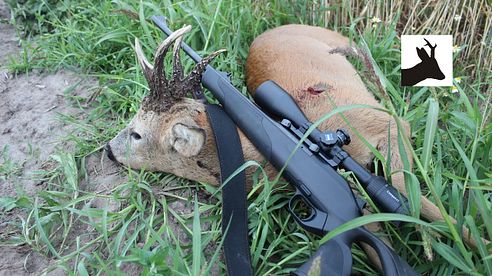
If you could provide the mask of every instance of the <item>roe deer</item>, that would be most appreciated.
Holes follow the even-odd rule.
[[[185,97],[187,93],[194,91],[200,87],[200,77],[206,66],[219,52],[215,52],[196,65],[188,77],[184,77],[179,57],[180,45],[184,34],[190,30],[189,26],[178,30],[162,42],[156,52],[153,66],[145,57],[138,41],[135,41],[135,50],[139,62],[150,88],[150,92],[143,100],[142,105],[127,127],[108,143],[105,149],[111,159],[136,169],[144,168],[150,170],[171,173],[187,179],[219,185],[219,165],[214,138],[203,102]],[[333,105],[366,104],[382,108],[380,104],[366,88],[352,65],[341,54],[328,54],[334,47],[348,47],[349,40],[338,33],[318,27],[298,25],[286,25],[266,32],[255,39],[251,47],[247,61],[246,68],[248,90],[253,93],[260,83],[267,80],[273,80],[289,92],[310,120],[314,121],[333,109]],[[403,166],[398,149],[397,138],[398,129],[393,117],[384,112],[368,108],[345,111],[343,114],[354,128],[371,144],[385,156],[391,156],[391,182],[401,193],[406,194],[403,174],[401,170]],[[367,166],[371,164],[374,155],[355,134],[351,143],[345,150],[361,164]],[[263,157],[239,130],[245,160],[263,161]],[[444,219],[437,207],[426,198],[422,197],[422,215],[431,221]],[[163,72],[164,58],[168,50],[174,42],[172,78],[168,79]],[[320,126],[320,130],[344,128],[348,127],[340,116],[334,116]],[[408,123],[401,121],[404,126],[403,135],[410,136]],[[272,166],[265,165],[270,176],[276,173]],[[245,174],[250,175],[254,170],[248,169]],[[469,242],[469,236],[465,234],[465,239]]]
[[[416,50],[421,62],[417,64],[411,68],[401,70],[401,86],[412,86],[428,78],[436,79],[441,80],[445,79],[445,75],[442,72],[435,58],[435,49],[438,45],[436,43],[433,47],[428,40],[424,38],[426,44],[423,46],[429,46],[431,51],[431,55],[429,56],[425,49],[416,47]]]

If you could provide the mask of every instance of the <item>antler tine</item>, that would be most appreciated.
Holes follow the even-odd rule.
[[[198,63],[195,66],[184,82],[186,83],[199,84],[201,81],[201,77],[207,65],[217,56],[221,53],[226,51],[226,49],[221,49],[212,53],[208,56],[204,58]]]
[[[429,47],[431,50],[431,58],[434,58],[435,54],[435,49],[437,46],[437,42],[433,47],[431,44],[428,40],[424,38],[424,39],[426,42],[427,43],[426,46],[430,46]]]
[[[152,80],[153,66],[149,62],[143,53],[140,43],[138,39],[139,38],[135,38],[135,50],[137,57],[137,59],[149,84],[150,84]]]
[[[180,53],[181,45],[183,38],[183,36],[179,36],[181,37],[177,38],[174,44],[173,55],[173,72],[172,81],[176,81],[177,80],[181,81],[183,78],[183,69],[180,58],[179,53]]]
[[[190,30],[191,26],[186,26],[176,31],[163,42],[159,46],[154,59],[154,67],[150,84],[150,94],[145,97],[141,107],[147,110],[151,110],[155,112],[162,112],[167,110],[175,103],[185,96],[187,92],[196,91],[200,88],[201,76],[208,64],[219,54],[225,51],[224,49],[214,52],[196,64],[192,71],[187,77],[183,77],[183,70],[179,54],[184,34]],[[172,77],[168,82],[163,71],[164,62],[163,60],[172,43],[174,43],[173,54],[173,70]],[[149,65],[146,63],[142,58],[142,64]]]
[[[161,43],[158,48],[154,60],[154,65],[155,69],[153,72],[152,85],[156,88],[163,87],[167,86],[166,78],[163,70],[164,64],[164,58],[171,44],[177,39],[183,35],[187,32],[191,30],[191,26],[188,25],[181,28],[174,32]]]
[[[433,48],[437,46],[437,44],[434,46],[432,46],[430,42],[426,39],[424,37],[424,39],[426,42],[427,43],[426,46],[430,46],[428,47]]]

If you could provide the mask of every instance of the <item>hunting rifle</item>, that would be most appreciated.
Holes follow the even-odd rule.
[[[265,82],[258,87],[254,97],[256,104],[240,93],[231,83],[226,73],[218,71],[208,65],[202,77],[202,85],[212,93],[229,116],[267,160],[278,170],[283,169],[283,176],[296,190],[288,205],[296,221],[308,231],[318,235],[324,235],[342,224],[360,216],[363,204],[353,193],[345,179],[338,174],[336,169],[340,167],[352,172],[381,211],[395,213],[408,214],[408,204],[406,199],[382,177],[371,174],[347,154],[341,147],[351,141],[345,130],[329,131],[323,132],[314,128],[299,148],[298,145],[312,124],[305,116],[289,94],[271,80]],[[415,271],[379,238],[361,226],[338,235],[321,245],[316,253],[303,265],[293,273],[297,275],[307,275],[315,259],[319,258],[321,275],[350,275],[352,268],[351,245],[355,242],[363,242],[374,248],[381,262],[384,275],[417,275]],[[152,16],[153,22],[168,36],[174,32],[167,26],[164,16]],[[180,46],[196,63],[202,58],[184,42]],[[308,214],[301,215],[295,212],[295,205],[302,203],[309,208]]]

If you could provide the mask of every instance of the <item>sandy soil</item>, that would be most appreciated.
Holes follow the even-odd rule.
[[[65,72],[45,76],[33,74],[14,77],[3,71],[0,89],[0,147],[5,151],[4,156],[8,159],[0,162],[11,162],[16,169],[4,180],[0,179],[0,196],[14,196],[20,191],[33,194],[44,186],[35,177],[34,172],[44,169],[50,155],[58,149],[70,150],[73,145],[57,141],[64,135],[73,130],[70,126],[64,124],[57,120],[57,114],[71,114],[75,116],[82,116],[81,110],[70,106],[66,101],[63,95],[64,90],[71,85],[79,83],[80,78]],[[37,254],[22,248],[3,248],[0,252],[0,275],[25,274],[37,274],[47,266],[49,262]],[[17,209],[0,216],[0,231],[8,229],[11,222],[15,220],[19,214]],[[87,93],[86,89],[81,88],[73,91],[78,94]]]
[[[13,76],[6,68],[10,58],[16,58],[19,53],[20,49],[14,28],[8,24],[0,23],[0,152],[4,151],[4,156],[0,156],[0,164],[8,162],[13,165],[12,173],[4,179],[0,179],[0,197],[13,196],[22,191],[32,195],[38,190],[43,188],[43,184],[35,180],[34,172],[45,169],[49,156],[59,150],[71,151],[74,146],[60,139],[74,130],[72,126],[66,125],[59,120],[59,114],[65,114],[81,118],[85,115],[84,111],[75,107],[66,99],[65,94],[72,96],[88,97],[91,93],[90,88],[95,86],[95,81],[80,77],[73,73],[61,71],[51,75],[45,75],[34,72],[24,75]],[[32,251],[26,246],[0,246],[0,275],[39,275],[52,261],[41,255]],[[109,182],[113,185],[117,185],[124,181],[123,177],[114,174],[114,170],[108,170],[108,174],[100,173],[100,163],[93,160],[94,158],[100,160],[100,153],[99,157],[95,156],[87,165],[89,178],[93,176],[96,183]],[[6,213],[0,213],[0,235],[6,237],[12,229],[12,222],[16,221],[21,214],[17,209]],[[0,0],[0,19],[10,19],[10,13],[4,2]],[[54,270],[50,275],[63,275],[63,270]],[[110,169],[113,164],[109,162],[107,166]]]
[[[13,76],[4,72],[3,81],[3,86],[0,90],[0,125],[0,145],[5,148],[7,155],[15,165],[20,167],[18,174],[10,177],[8,181],[0,181],[3,195],[13,196],[16,192],[16,186],[20,185],[29,193],[34,192],[39,183],[32,180],[31,172],[41,168],[50,155],[59,149],[71,150],[73,146],[60,140],[70,132],[74,131],[73,127],[63,124],[59,119],[60,114],[69,114],[79,118],[83,116],[83,111],[70,105],[64,97],[64,91],[69,87],[78,86],[69,94],[79,96],[86,97],[89,91],[86,84],[81,83],[81,78],[71,73],[61,71],[53,75],[40,75],[34,74]]]
[[[4,67],[9,58],[18,53],[19,49],[15,32],[13,28],[9,25],[0,23],[0,124],[0,150],[8,144],[11,150],[19,154],[14,158],[17,160],[26,159],[27,154],[23,153],[24,145],[11,145],[12,138],[16,136],[21,128],[14,125],[14,121],[10,122],[8,117],[14,117],[23,113],[15,114],[15,110],[23,108],[19,105],[11,105],[10,98],[17,92],[22,92],[16,89],[17,85],[13,83]],[[0,247],[0,275],[20,275],[39,274],[43,268],[50,262],[38,254],[32,252],[24,247],[4,247]],[[13,195],[14,191],[15,185],[0,180],[0,196]],[[8,231],[6,223],[17,214],[14,213],[10,214],[0,214],[0,231],[5,234]],[[10,17],[10,13],[4,2],[0,0],[0,19],[6,19]],[[19,99],[23,98],[28,101],[30,97],[26,95],[25,90],[23,96],[18,97]],[[15,126],[13,131],[12,126]]]
[[[5,63],[12,54],[18,53],[19,49],[17,46],[17,40],[14,29],[13,27],[7,24],[0,24],[0,43],[1,47],[0,58],[0,67]],[[10,12],[3,0],[0,0],[0,20],[5,19],[10,19]]]
[[[5,179],[0,178],[0,197],[15,196],[20,191],[33,195],[39,190],[44,188],[45,184],[36,180],[35,172],[50,168],[50,155],[59,151],[72,151],[74,146],[62,139],[75,130],[72,126],[60,122],[60,114],[70,115],[83,120],[88,111],[79,108],[67,100],[67,96],[77,96],[86,98],[91,95],[91,88],[97,86],[97,82],[70,72],[62,71],[49,75],[34,72],[14,76],[5,68],[10,58],[16,58],[21,50],[13,27],[5,23],[10,17],[10,13],[4,2],[0,0],[0,21],[0,41],[0,164],[9,162],[15,167]],[[53,261],[31,250],[26,246],[4,246],[0,245],[0,275],[40,275],[44,269],[53,264]],[[87,179],[80,184],[81,189],[106,194],[114,187],[126,181],[126,177],[121,174],[121,169],[108,159],[101,151],[86,158]],[[0,239],[8,236],[10,231],[16,231],[11,222],[18,221],[23,214],[15,208],[12,212],[0,212]],[[192,205],[177,201],[170,204],[171,208],[182,214],[193,212]],[[190,241],[177,222],[171,218],[169,222],[183,243]],[[115,211],[122,207],[110,202],[94,201],[92,207],[105,207]],[[130,275],[137,275],[141,269],[131,264],[125,266],[125,271]],[[73,236],[89,231],[82,226],[74,231]],[[60,269],[48,273],[52,275],[63,275],[64,271]],[[5,151],[6,160],[2,157],[1,150]],[[209,252],[213,252],[215,248],[207,248]]]

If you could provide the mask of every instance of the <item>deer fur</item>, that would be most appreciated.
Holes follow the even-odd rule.
[[[106,149],[110,158],[132,168],[171,173],[187,179],[219,185],[219,165],[214,138],[203,102],[184,97],[187,93],[192,92],[200,86],[200,77],[205,67],[219,52],[214,53],[200,62],[188,77],[183,77],[178,52],[182,37],[190,28],[185,27],[175,32],[160,45],[152,66],[146,59],[137,40],[135,46],[138,59],[149,84],[150,92],[143,101],[142,107],[126,128],[107,144]],[[323,28],[299,25],[286,25],[266,32],[255,39],[251,46],[246,66],[248,89],[252,94],[262,81],[273,80],[290,93],[310,120],[315,121],[336,106],[364,104],[382,108],[382,106],[366,88],[353,66],[341,55],[328,53],[336,47],[349,47],[348,39],[337,33]],[[403,166],[398,148],[397,139],[398,129],[394,118],[384,112],[369,108],[347,110],[343,114],[350,123],[366,140],[386,157],[391,147],[391,182],[401,193],[406,194],[402,170]],[[352,143],[344,148],[348,153],[362,165],[369,166],[375,156],[356,135],[352,135]],[[245,160],[256,160],[260,162],[264,159],[240,130],[239,131]],[[422,197],[422,215],[432,221],[443,219],[437,207],[426,198]],[[174,41],[173,77],[168,80],[162,70],[164,58],[168,49]],[[321,124],[320,129],[328,129],[349,128],[339,114]],[[401,131],[402,135],[410,136],[409,124],[401,120],[404,127]],[[267,169],[271,177],[277,172],[268,164]],[[465,241],[474,244],[469,235],[465,235]]]

